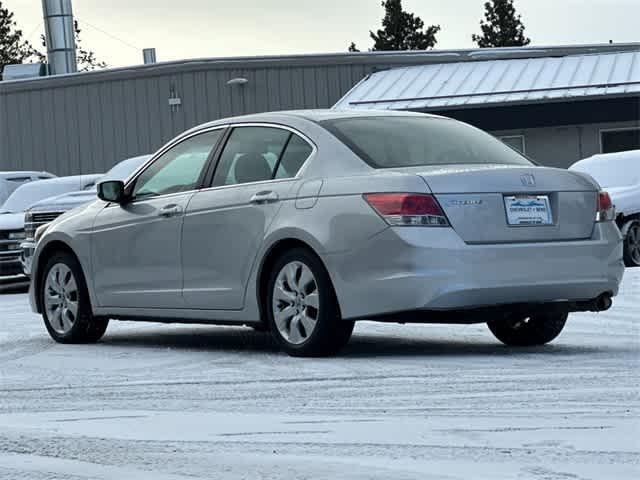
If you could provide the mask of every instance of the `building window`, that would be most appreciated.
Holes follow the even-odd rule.
[[[633,127],[631,128],[613,130],[603,130],[600,132],[601,136],[601,153],[612,153],[624,151],[640,149],[640,128]]]
[[[513,135],[511,136],[502,136],[498,137],[502,142],[508,145],[519,152],[524,154],[526,153],[525,146],[525,139],[523,135]]]

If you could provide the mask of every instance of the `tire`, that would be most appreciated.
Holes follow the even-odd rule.
[[[291,356],[310,357],[330,356],[335,354],[349,342],[355,322],[342,320],[336,296],[328,274],[319,258],[307,249],[295,248],[283,254],[276,260],[270,273],[266,291],[265,306],[269,326],[273,336],[282,349]]]
[[[68,253],[56,253],[48,261],[44,268],[40,283],[40,296],[43,320],[50,335],[56,342],[66,344],[95,343],[103,336],[107,328],[109,320],[105,318],[93,316],[85,278],[78,260],[72,255]]]
[[[555,339],[562,332],[569,314],[547,313],[549,314],[538,314],[532,317],[528,317],[521,315],[512,315],[502,319],[489,321],[487,325],[496,338],[506,345],[511,346],[538,346],[546,344]]]
[[[640,221],[634,220],[624,227],[626,231],[624,238],[624,248],[623,253],[624,262],[626,267],[640,267]]]

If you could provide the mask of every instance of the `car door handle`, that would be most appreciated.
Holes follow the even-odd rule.
[[[279,198],[277,193],[273,191],[263,191],[255,194],[251,197],[250,202],[256,204],[269,203],[278,201]]]
[[[179,215],[182,213],[182,209],[179,205],[171,204],[173,205],[168,205],[164,207],[159,210],[158,215],[162,217],[171,217]]]

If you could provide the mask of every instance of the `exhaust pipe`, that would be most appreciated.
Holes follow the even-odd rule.
[[[601,311],[605,311],[610,309],[612,305],[612,296],[608,293],[604,293],[598,297],[595,301],[595,311],[599,312]]]
[[[579,302],[574,303],[569,305],[569,312],[600,312],[609,310],[611,307],[613,302],[612,299],[612,295],[610,292],[606,292],[591,300]]]

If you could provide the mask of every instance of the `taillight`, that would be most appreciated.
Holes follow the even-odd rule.
[[[441,227],[450,225],[445,215],[437,201],[432,195],[408,193],[368,193],[363,196],[371,207],[391,225],[398,226],[430,226]]]
[[[611,221],[615,220],[615,208],[608,192],[604,191],[600,191],[598,194],[597,210],[596,217],[596,221],[599,222]]]

